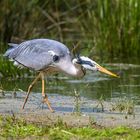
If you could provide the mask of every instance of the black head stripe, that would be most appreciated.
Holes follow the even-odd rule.
[[[93,67],[95,65],[89,61],[84,61],[83,59],[81,64],[85,64],[89,65]]]
[[[95,65],[89,61],[86,61],[79,58],[77,61],[77,63],[83,65],[81,64],[85,64],[89,65],[93,67]]]

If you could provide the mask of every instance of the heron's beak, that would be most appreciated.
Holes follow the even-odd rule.
[[[114,77],[118,78],[120,77],[116,74],[115,74],[104,68],[98,64],[95,66],[98,68],[98,72],[99,71],[106,74],[110,75]]]
[[[104,68],[94,61],[89,58],[84,56],[80,56],[80,58],[78,55],[77,59],[73,59],[77,62],[75,63],[82,65],[85,69],[93,71],[99,71],[106,74],[111,75],[111,76],[119,78],[119,75],[115,74]]]

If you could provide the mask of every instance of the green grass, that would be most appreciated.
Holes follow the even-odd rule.
[[[140,0],[90,0],[80,1],[82,0],[73,1],[61,0],[51,1],[41,0],[43,1],[35,0],[30,0],[32,1],[24,0],[22,3],[17,0],[4,0],[0,2],[1,7],[0,12],[0,21],[2,21],[0,24],[0,54],[4,53],[8,47],[7,44],[9,42],[19,43],[25,40],[28,40],[34,38],[49,38],[53,39],[58,40],[64,43],[72,50],[72,46],[78,44],[77,50],[84,55],[88,56],[96,61],[107,62],[116,62],[139,63],[140,47],[139,48],[140,40],[140,26],[139,22],[140,16]],[[8,62],[0,61],[0,73],[5,76],[21,76],[24,74],[22,72],[13,67]]]
[[[136,0],[112,0],[114,1],[106,0],[99,0],[92,2],[87,0],[85,5],[88,7],[79,18],[79,23],[81,28],[82,34],[87,41],[92,41],[86,45],[89,49],[90,55],[92,56],[95,54],[99,56],[103,59],[114,58],[118,57],[123,58],[129,57],[132,56],[138,56],[140,51],[139,46],[139,39],[140,35],[139,24],[138,18],[139,20],[140,15],[139,11],[140,7],[140,1]]]
[[[33,72],[29,71],[29,69],[20,69],[13,65],[13,62],[11,62],[7,59],[2,56],[0,56],[0,77],[2,77],[6,78],[7,77],[16,78],[21,77],[19,78],[24,77],[26,77],[27,75],[30,76],[28,75],[33,75]]]
[[[0,136],[4,138],[22,138],[30,137],[31,138],[39,137],[40,139],[42,138],[46,138],[46,137],[53,140],[60,140],[79,139],[83,140],[88,139],[118,139],[131,140],[135,139],[136,140],[140,138],[140,130],[136,130],[131,128],[125,127],[108,128],[104,128],[88,127],[83,127],[77,128],[79,127],[69,128],[68,126],[58,123],[57,124],[50,127],[51,126],[47,126],[43,125],[43,126],[35,124],[30,124],[25,121],[26,120],[21,120],[17,119],[13,116],[14,117],[2,117],[1,115],[0,120]]]
[[[30,0],[32,1],[24,0],[22,3],[17,0],[4,0],[0,2],[2,8],[0,10],[0,20],[2,21],[0,25],[0,41],[2,45],[0,46],[0,52],[8,48],[2,44],[6,44],[10,41],[16,42],[20,42],[33,38],[50,38],[58,40],[65,43],[71,49],[73,45],[78,43],[78,47],[81,52],[93,58],[98,57],[103,61],[104,60],[109,61],[110,59],[123,58],[130,58],[130,56],[137,57],[140,53],[140,49],[139,45],[140,41],[140,26],[139,22],[140,16],[140,0],[90,0],[80,1],[82,0],[73,1],[61,0],[51,1],[41,0],[43,1],[35,0]]]

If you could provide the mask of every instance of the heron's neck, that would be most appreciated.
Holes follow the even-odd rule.
[[[77,64],[73,64],[74,68],[72,68],[73,74],[73,76],[78,77],[83,77],[84,76],[86,72],[85,69],[84,70],[82,66]]]
[[[82,66],[72,62],[68,63],[64,63],[63,61],[63,67],[60,68],[61,71],[69,75],[76,77],[83,77],[85,75],[85,71]]]

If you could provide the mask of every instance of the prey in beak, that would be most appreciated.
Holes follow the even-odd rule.
[[[116,74],[115,74],[108,70],[104,68],[98,64],[94,61],[87,57],[83,56],[79,56],[79,57],[75,59],[75,63],[82,65],[82,67],[86,69],[87,70],[95,71],[99,71],[103,73],[107,74],[114,77],[118,78],[120,77]]]

